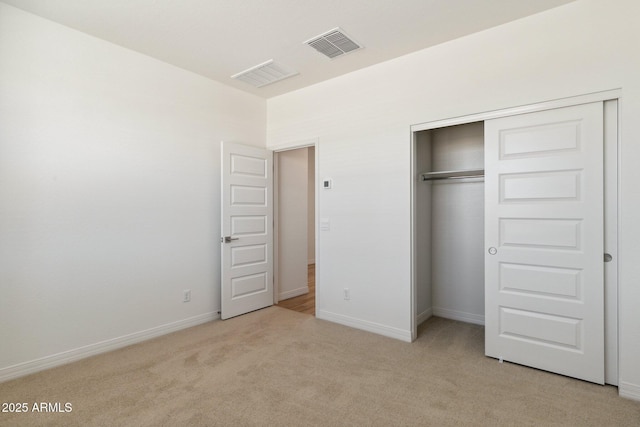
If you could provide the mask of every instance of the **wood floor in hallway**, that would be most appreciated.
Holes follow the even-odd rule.
[[[309,293],[281,301],[276,306],[315,316],[315,264],[310,264],[308,267],[308,279]]]

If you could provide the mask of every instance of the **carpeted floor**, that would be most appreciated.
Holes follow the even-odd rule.
[[[225,321],[216,321],[23,378],[0,384],[0,402],[28,403],[29,413],[0,413],[0,426],[252,426],[445,426],[450,425],[497,426],[640,426],[640,403],[618,397],[616,388],[596,385],[508,363],[501,364],[483,355],[483,327],[433,317],[423,325],[417,341],[410,344],[345,327],[281,308],[273,307]],[[36,402],[71,404],[71,412],[30,412]]]

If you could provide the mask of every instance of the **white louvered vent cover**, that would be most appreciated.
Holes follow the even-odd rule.
[[[304,43],[314,48],[314,49],[330,58],[334,58],[361,48],[362,46],[349,37],[340,28],[336,28],[325,33],[308,40]]]
[[[231,76],[231,78],[243,81],[259,88],[296,75],[299,73],[280,64],[276,64],[273,60],[270,60]]]

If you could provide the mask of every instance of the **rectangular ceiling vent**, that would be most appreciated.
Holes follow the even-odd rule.
[[[354,51],[363,47],[349,37],[339,28],[334,29],[304,42],[329,58],[333,58]]]
[[[243,81],[258,88],[265,86],[298,74],[298,72],[290,69],[280,64],[276,64],[273,60],[270,60],[231,76],[231,78]]]

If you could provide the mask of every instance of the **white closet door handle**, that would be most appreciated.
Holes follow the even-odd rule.
[[[497,249],[495,247],[491,247],[488,249],[488,253],[491,255],[495,255],[497,253]]]

